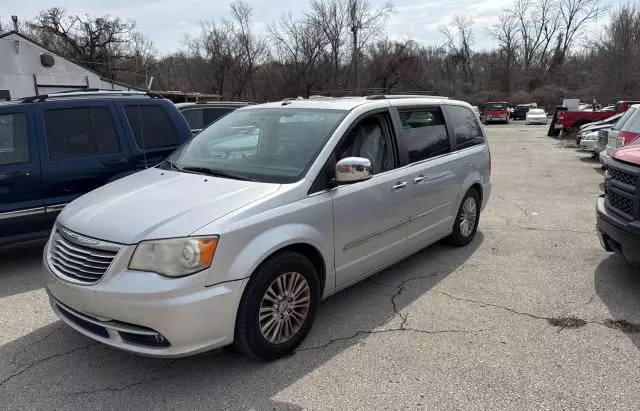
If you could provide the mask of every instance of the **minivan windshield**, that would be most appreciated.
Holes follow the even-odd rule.
[[[264,182],[289,183],[299,180],[310,166],[328,139],[348,112],[343,110],[283,108],[254,108],[234,111],[203,130],[170,156],[160,167],[212,175],[221,177]]]

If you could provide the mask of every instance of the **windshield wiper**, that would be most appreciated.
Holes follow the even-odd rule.
[[[186,167],[176,167],[179,171],[199,173],[213,176],[218,177],[227,178],[245,181],[256,181],[256,180],[245,176],[227,172],[222,170],[204,167],[192,167],[188,166]]]

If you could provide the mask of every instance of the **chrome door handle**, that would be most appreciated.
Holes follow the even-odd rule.
[[[427,179],[422,175],[415,178],[414,177],[413,183],[416,184],[420,184],[422,183]]]
[[[406,187],[408,183],[406,182],[399,182],[395,184],[397,185],[392,186],[392,190],[397,191],[402,189]]]

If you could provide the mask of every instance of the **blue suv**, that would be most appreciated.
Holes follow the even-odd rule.
[[[28,98],[0,104],[0,244],[32,239],[46,236],[62,208],[76,198],[106,183],[148,167],[156,165],[191,137],[189,126],[172,102],[152,93],[132,92],[111,92],[91,90],[80,92],[59,93]]]

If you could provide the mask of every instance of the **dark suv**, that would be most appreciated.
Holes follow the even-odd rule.
[[[597,230],[603,248],[607,251],[615,251],[624,256],[626,260],[635,265],[640,267],[640,147],[636,146],[617,149],[612,154],[605,178],[605,194],[598,199],[597,206]]]
[[[60,93],[33,97],[0,104],[0,244],[46,236],[61,209],[74,199],[113,180],[157,164],[190,138],[191,134],[187,123],[170,101],[150,93],[132,92],[111,92],[92,90],[83,92]]]
[[[241,102],[187,102],[185,103],[179,103],[175,105],[180,111],[186,120],[193,134],[197,134],[198,133],[212,123],[231,112],[237,109],[253,103]]]

